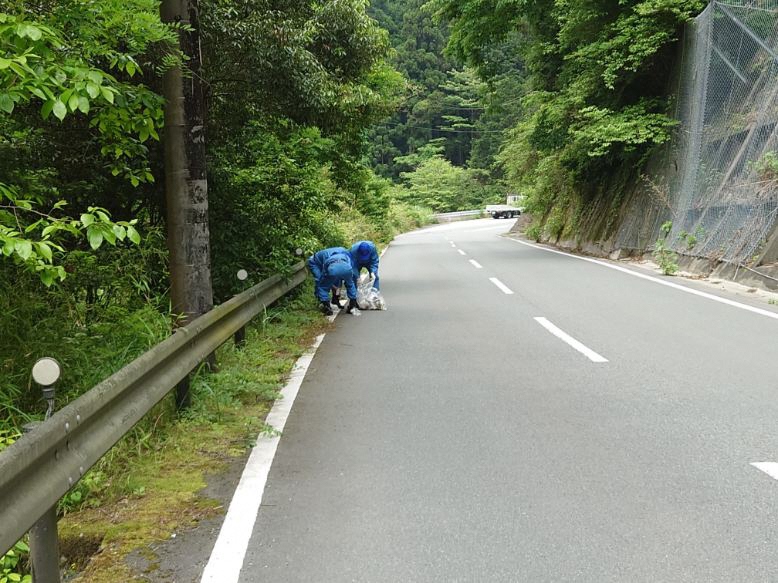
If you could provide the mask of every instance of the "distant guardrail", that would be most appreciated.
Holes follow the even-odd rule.
[[[236,296],[176,331],[168,338],[66,406],[0,453],[0,557],[12,547],[40,519],[52,511],[60,498],[145,415],[218,348],[234,335],[237,344],[242,342],[247,324],[268,306],[302,283],[308,275],[303,262],[296,264],[287,278],[277,274]],[[58,554],[52,559],[56,570]]]
[[[467,211],[460,211],[434,214],[433,219],[437,222],[442,223],[468,219],[469,218],[482,216],[485,212],[482,210],[469,210]]]

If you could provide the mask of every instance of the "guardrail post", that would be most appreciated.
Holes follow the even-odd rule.
[[[33,579],[35,583],[60,583],[58,534],[57,525],[56,504],[42,515],[29,531],[29,545]],[[33,431],[35,427],[39,426],[41,422],[34,422],[25,425],[23,429],[26,434]]]
[[[244,347],[246,342],[246,330],[244,325],[234,333],[234,343],[236,347],[240,349]],[[237,272],[236,277],[241,282],[247,281],[249,273],[245,269],[241,269]],[[300,249],[298,255],[302,253]]]
[[[61,583],[59,564],[59,551],[57,525],[56,504],[46,512],[35,524],[29,532],[29,541],[33,581],[37,583]]]
[[[190,377],[188,375],[176,385],[176,394],[175,398],[177,410],[183,410],[189,408],[191,404]]]
[[[29,531],[29,542],[33,581],[37,583],[60,583],[59,556],[56,503],[42,515]],[[53,414],[55,403],[55,384],[61,375],[61,367],[55,359],[48,357],[37,360],[32,369],[33,380],[42,387],[42,396],[47,403],[46,420]],[[27,423],[23,428],[25,433],[31,432],[40,422]]]
[[[243,348],[246,343],[246,332],[245,325],[235,332],[234,337],[234,341],[236,348]]]

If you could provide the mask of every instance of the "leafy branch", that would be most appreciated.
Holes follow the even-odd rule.
[[[86,237],[92,250],[96,250],[106,243],[113,246],[125,240],[135,244],[140,243],[140,235],[135,227],[137,221],[113,221],[105,208],[91,207],[77,219],[54,215],[66,205],[65,201],[57,201],[48,213],[37,209],[38,202],[22,198],[14,187],[0,183],[0,251],[3,256],[24,264],[29,270],[38,274],[43,284],[50,287],[55,281],[65,279],[66,271],[57,261],[58,255],[66,252],[63,243],[65,239],[77,239]],[[30,223],[24,219],[28,216],[35,218]]]

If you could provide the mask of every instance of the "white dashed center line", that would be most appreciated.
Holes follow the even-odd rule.
[[[543,317],[535,317],[534,319],[551,333],[578,351],[583,354],[593,362],[598,363],[604,363],[609,361],[607,359],[590,349],[580,342],[567,334],[549,321]]]
[[[480,264],[476,261],[472,259],[470,259],[469,262],[477,269],[482,269],[482,265]]]
[[[751,465],[765,473],[772,478],[778,480],[778,463],[774,462],[754,462],[749,465]]]
[[[466,252],[461,249],[458,249],[459,254],[465,256],[466,254]]]
[[[492,277],[488,279],[497,287],[507,295],[512,295],[515,293],[510,289],[498,279],[494,277]]]

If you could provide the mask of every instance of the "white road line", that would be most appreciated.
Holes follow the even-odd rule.
[[[598,363],[604,363],[609,361],[597,353],[590,349],[580,342],[567,334],[549,321],[543,317],[535,317],[534,319],[551,333],[575,349],[583,354],[593,362]]]
[[[469,262],[477,269],[482,269],[482,265],[480,264],[476,261],[472,259],[470,259]]]
[[[701,297],[747,311],[778,320],[778,313],[759,308],[688,287],[662,279],[598,260],[580,256],[548,248],[511,238],[507,239],[523,245],[549,252],[596,264],[662,285],[676,289],[680,291]]]
[[[456,248],[456,246],[455,242],[451,241],[450,240],[450,244],[452,248]]]
[[[459,254],[464,256],[467,255],[466,252],[461,249],[458,249]]]
[[[274,404],[265,422],[276,430],[272,435],[260,435],[245,467],[212,552],[201,579],[201,583],[236,583],[239,578],[245,555],[262,500],[267,479],[280,439],[280,433],[284,427],[304,377],[317,349],[324,338],[323,333],[315,341],[309,350],[296,362],[287,384]]]
[[[284,428],[294,402],[313,358],[325,335],[321,334],[306,353],[298,359],[293,368],[288,381],[266,418],[266,423],[276,431],[271,435],[260,435],[245,467],[231,502],[210,557],[202,575],[201,583],[236,583],[239,579],[245,555],[261,504],[268,475]],[[326,318],[332,323],[337,317],[340,311],[335,311],[333,315]],[[390,246],[386,246],[381,253],[382,258]]]
[[[488,279],[502,291],[507,295],[512,295],[515,293],[510,289],[498,279],[494,277],[492,277]]]
[[[778,463],[774,462],[754,462],[749,465],[751,465],[765,473],[772,478],[778,480]]]

